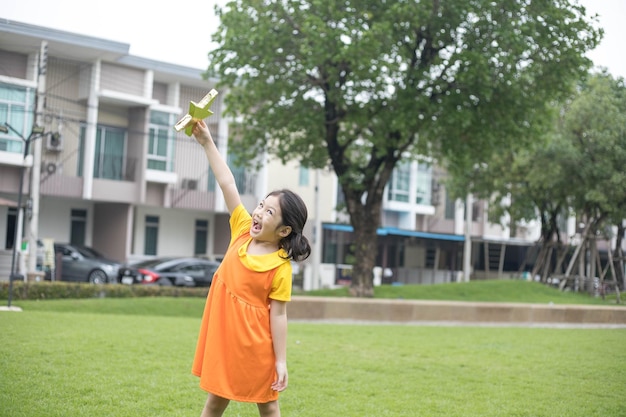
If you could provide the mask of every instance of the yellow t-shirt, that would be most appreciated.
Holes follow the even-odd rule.
[[[272,269],[276,269],[272,282],[272,286],[269,298],[280,301],[290,301],[291,297],[292,283],[292,269],[291,262],[286,258],[287,254],[282,248],[275,252],[263,255],[248,255],[247,250],[252,239],[250,236],[245,243],[238,250],[238,254],[242,264],[252,271],[264,272]],[[240,237],[245,234],[249,234],[250,228],[252,224],[252,219],[249,213],[245,210],[244,206],[241,204],[234,209],[230,219],[231,233],[231,245]]]

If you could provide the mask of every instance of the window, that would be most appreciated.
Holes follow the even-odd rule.
[[[145,216],[145,230],[144,253],[146,255],[156,255],[157,253],[158,236],[159,226],[159,216]]]
[[[416,197],[416,203],[421,204],[430,205],[431,203],[432,189],[431,191],[432,183],[432,168],[430,165],[423,163],[419,163],[417,171],[418,175],[416,180],[417,184]]]
[[[33,117],[35,97],[35,92],[33,88],[21,87],[0,83],[0,124],[8,123],[13,128],[19,132],[22,136],[27,137],[33,124]],[[24,141],[14,132],[11,130],[7,133],[0,133],[0,151],[5,151],[15,153],[23,153],[24,145]]]
[[[208,188],[207,186],[208,191],[213,192],[215,192],[216,188],[216,180],[214,175],[211,169],[209,167],[208,172]],[[241,193],[241,190],[238,191]]]
[[[238,165],[235,157],[230,152],[227,156],[227,163],[231,170],[235,179],[238,191],[242,194],[252,194],[254,191],[254,183],[252,182],[253,176],[248,174],[245,167]],[[213,192],[215,191],[216,183],[215,177],[210,167],[208,170],[208,191]]]
[[[480,201],[474,200],[473,200],[472,205],[472,220],[473,222],[477,222],[481,220],[482,203],[481,205]]]
[[[299,185],[302,186],[308,186],[309,184],[309,169],[305,167],[300,166],[299,171]]]
[[[124,179],[124,161],[126,133],[124,129],[98,126],[96,137],[94,168],[94,178],[102,178],[116,180],[120,180]]]
[[[342,208],[346,206],[346,200],[345,195],[341,186],[337,186],[336,198],[336,202],[337,200],[336,207],[338,208]]]
[[[198,218],[195,222],[195,234],[194,255],[201,255],[206,254],[207,250],[208,228],[208,220],[199,220]]]
[[[229,153],[227,157],[229,167],[230,167],[235,179],[238,190],[243,194],[250,192],[247,185],[247,179],[245,167],[238,165],[236,160],[234,156]]]
[[[409,202],[410,167],[409,163],[403,162],[405,163],[399,163],[394,170],[388,186],[388,201]]]
[[[164,171],[172,171],[174,133],[171,127],[173,124],[172,115],[163,112],[155,111],[151,111],[150,116],[148,155],[147,167],[150,169]]]
[[[102,178],[116,180],[122,180],[126,178],[125,150],[126,144],[126,129],[110,127],[98,126],[96,133],[96,139],[94,159],[94,169],[93,174],[94,178]],[[83,176],[84,160],[84,145],[86,133],[86,126],[82,124],[80,131],[78,170],[78,176]]]
[[[71,209],[71,224],[70,239],[70,243],[76,245],[84,245],[85,243],[87,213],[87,211],[83,209]]]
[[[446,191],[445,210],[445,219],[451,220],[455,218],[455,211],[456,207],[455,204],[455,200],[450,198],[450,194]]]

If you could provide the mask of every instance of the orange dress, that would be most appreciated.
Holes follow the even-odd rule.
[[[270,299],[289,301],[291,296],[292,270],[290,261],[282,258],[285,254],[284,250],[264,255],[247,255],[247,249],[251,239],[249,232],[252,219],[241,204],[233,212],[230,220],[231,232],[231,242],[224,258],[213,279],[204,310],[192,369],[192,373],[200,378],[200,386],[203,390],[231,400],[260,403],[272,401],[278,399],[278,392],[272,390],[271,385],[276,378],[274,352],[270,327]]]

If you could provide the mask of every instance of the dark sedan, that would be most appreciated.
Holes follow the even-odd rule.
[[[61,263],[56,265],[58,275],[64,281],[70,281],[87,282],[97,284],[113,283],[117,282],[118,270],[122,263],[111,260],[92,248],[86,246],[69,244],[55,243],[54,250],[57,255],[57,260],[61,259]]]
[[[219,262],[198,258],[179,258],[167,257],[169,258],[158,258],[141,261],[137,263],[121,267],[119,271],[119,282],[123,284],[143,284],[169,286],[178,286],[203,287],[210,286],[215,272],[220,264]]]

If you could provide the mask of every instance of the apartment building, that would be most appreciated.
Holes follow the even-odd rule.
[[[202,70],[136,57],[128,54],[131,45],[0,19],[0,123],[10,128],[7,133],[0,133],[0,238],[4,269],[13,245],[16,228],[24,229],[18,233],[28,242],[45,239],[90,245],[112,259],[123,262],[147,256],[224,254],[229,236],[225,207],[209,169],[204,153],[194,139],[173,130],[174,124],[186,113],[190,100],[199,101],[216,83],[202,78]],[[228,154],[228,126],[222,115],[224,91],[210,108],[215,112],[206,120],[222,153]],[[264,176],[234,169],[246,206],[253,208],[265,189],[256,180]],[[19,185],[23,177],[23,210],[18,209]],[[31,257],[29,270],[35,268]]]
[[[518,225],[515,236],[497,220],[488,219],[487,202],[478,200],[456,200],[449,198],[443,184],[445,172],[427,161],[406,161],[397,166],[385,190],[378,239],[377,269],[373,271],[375,284],[408,283],[443,283],[463,280],[464,268],[469,268],[472,278],[489,278],[516,273],[538,237],[539,224]],[[343,198],[334,172],[327,170],[308,170],[294,161],[286,165],[266,164],[268,188],[290,187],[302,194],[309,207],[308,235],[316,238],[315,230],[321,230],[319,238],[323,245],[313,246],[320,251],[305,262],[300,284],[307,290],[349,284],[351,267],[354,262],[352,229],[347,214],[335,209],[342,206]],[[469,237],[469,264],[464,266],[465,241]],[[468,201],[470,210],[466,211]]]
[[[16,230],[29,243],[40,239],[87,244],[120,263],[151,256],[218,256],[224,253],[229,239],[227,213],[203,152],[193,139],[171,128],[185,114],[190,100],[199,101],[217,82],[202,77],[202,70],[129,55],[131,45],[0,19],[0,124],[8,123],[11,129],[0,137],[0,278],[6,279]],[[458,280],[461,271],[466,238],[471,237],[471,270],[500,271],[511,252],[502,251],[506,247],[527,247],[536,237],[537,227],[519,228],[517,237],[487,218],[485,201],[470,202],[470,213],[465,212],[466,202],[449,200],[441,183],[444,174],[425,161],[411,161],[398,165],[385,193],[379,238],[378,268],[374,273],[377,282],[448,282]],[[267,158],[259,173],[233,167],[246,206],[250,211],[271,189],[289,188],[302,195],[310,211],[305,233],[313,245],[312,258],[295,268],[298,284],[308,289],[342,284],[349,278],[351,230],[346,214],[335,209],[341,205],[342,195],[333,171],[306,169],[297,160],[285,165]],[[222,153],[228,156],[229,132],[227,120],[222,115],[225,91],[221,91],[207,121]],[[19,185],[22,178],[23,210],[18,207]],[[31,255],[26,269],[36,268]],[[513,251],[516,262],[524,255]]]

